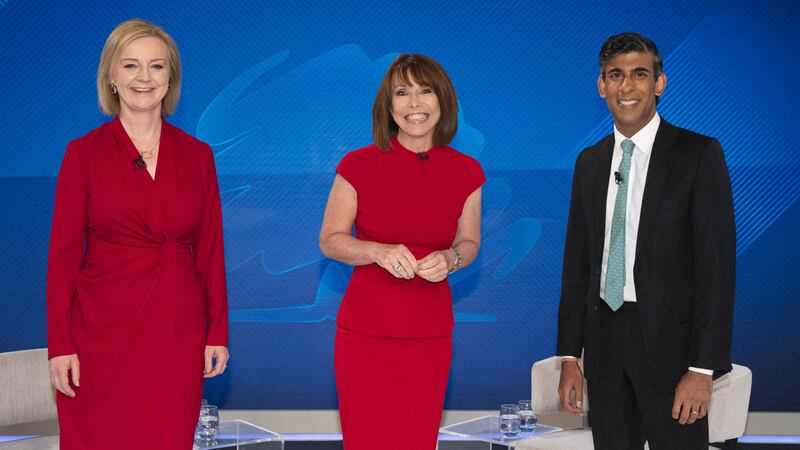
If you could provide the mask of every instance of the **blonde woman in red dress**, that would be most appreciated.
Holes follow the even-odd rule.
[[[172,38],[156,25],[137,19],[120,24],[110,35],[102,52],[97,83],[100,105],[105,113],[117,117],[68,145],[58,177],[48,262],[47,287],[48,342],[51,380],[56,389],[62,450],[138,449],[167,450],[191,450],[201,400],[203,379],[223,373],[227,360],[227,306],[220,201],[213,155],[210,147],[164,121],[177,104],[180,90],[180,58]]]
[[[433,450],[436,446],[452,352],[451,332],[454,325],[448,274],[474,261],[480,246],[481,187],[485,179],[478,161],[447,146],[457,132],[457,97],[448,76],[436,62],[426,56],[405,54],[398,57],[390,66],[379,89],[373,111],[373,144],[347,154],[340,162],[327,205],[320,235],[320,248],[327,257],[356,266],[338,312],[335,348],[335,374],[345,450]]]

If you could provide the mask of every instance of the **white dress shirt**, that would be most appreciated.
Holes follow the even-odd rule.
[[[625,232],[625,283],[623,297],[626,302],[636,302],[636,295],[633,271],[641,209],[643,196],[653,145],[660,122],[660,116],[656,113],[652,119],[640,130],[630,138],[626,137],[614,127],[614,136],[615,140],[608,186],[603,254],[601,270],[600,297],[605,298],[605,283],[607,272],[612,223],[618,189],[624,185],[617,185],[614,173],[618,171],[623,155],[621,144],[623,140],[630,139],[635,145],[631,159],[630,173],[624,183],[628,185]]]
[[[657,112],[652,119],[640,130],[630,138],[625,137],[615,126],[613,131],[615,140],[608,186],[606,206],[605,233],[601,272],[600,297],[604,299],[605,283],[607,272],[612,223],[618,187],[614,173],[618,171],[623,155],[621,144],[623,140],[630,139],[635,145],[631,160],[631,166],[628,177],[625,181],[628,186],[626,215],[625,238],[625,265],[626,283],[624,287],[623,297],[626,302],[637,302],[633,269],[634,265],[640,216],[647,175],[655,139],[661,120]],[[689,367],[690,370],[712,376],[713,370]],[[564,358],[573,359],[568,356]]]

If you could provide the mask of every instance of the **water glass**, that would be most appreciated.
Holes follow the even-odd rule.
[[[519,409],[520,423],[520,427],[521,431],[525,432],[529,432],[533,431],[537,422],[537,417],[533,408],[531,400],[520,400],[518,403]]]
[[[519,406],[515,404],[502,404],[500,410],[500,431],[503,437],[514,437],[520,432],[520,423]]]
[[[205,441],[211,441],[215,439],[219,429],[219,415],[217,406],[205,404],[201,406],[197,431],[198,439]]]
[[[196,426],[195,433],[196,435],[200,433],[200,423],[198,419],[198,422]],[[203,399],[201,401],[201,407],[209,404],[208,401],[209,400]]]

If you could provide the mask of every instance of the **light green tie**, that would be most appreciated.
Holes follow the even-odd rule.
[[[626,139],[621,142],[623,156],[618,171],[621,178],[618,187],[613,215],[605,284],[604,299],[611,309],[616,311],[624,304],[624,288],[626,284],[626,263],[625,259],[627,196],[632,155],[635,145],[631,140]]]

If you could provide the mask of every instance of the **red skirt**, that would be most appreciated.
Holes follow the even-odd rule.
[[[452,338],[450,334],[436,337],[414,338],[400,338],[377,336],[360,333],[338,326],[335,341],[334,357],[336,381],[344,446],[344,450],[434,450],[436,447],[452,353]]]

